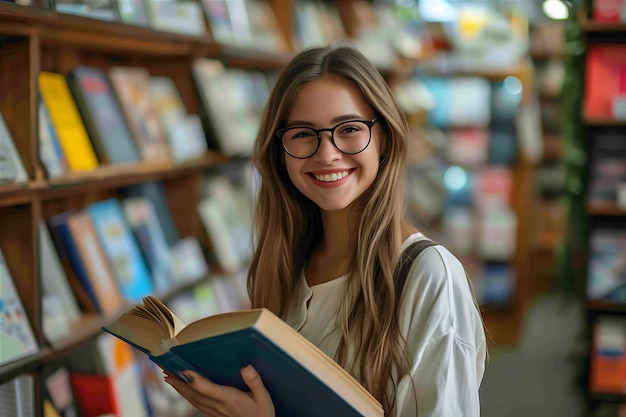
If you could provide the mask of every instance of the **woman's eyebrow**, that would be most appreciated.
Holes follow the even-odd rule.
[[[366,119],[362,115],[356,114],[344,114],[346,115],[337,116],[331,119],[330,123],[334,125],[335,124],[350,120],[362,120]],[[312,127],[316,126],[315,124],[309,121],[301,120],[293,120],[286,123],[285,127],[303,126]]]

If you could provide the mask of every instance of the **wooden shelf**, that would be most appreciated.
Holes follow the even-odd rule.
[[[580,27],[582,31],[587,32],[626,32],[626,23],[603,23],[597,22],[589,18],[590,14],[588,7],[580,7],[578,15],[578,22]]]
[[[626,402],[626,393],[604,393],[590,392],[589,396],[591,400],[603,402]]]
[[[621,314],[626,313],[626,302],[621,303],[617,302],[604,301],[594,300],[587,300],[587,310],[591,312],[602,313],[617,313]]]
[[[516,76],[519,72],[519,68],[515,68],[489,71],[490,70],[480,70],[460,69],[440,70],[428,68],[421,68],[422,72],[430,76],[449,77],[480,77],[488,79],[490,81],[500,81],[509,76]]]
[[[589,19],[583,18],[580,24],[581,29],[586,32],[622,32],[626,33],[626,23],[603,23],[595,22]]]
[[[45,187],[45,183],[41,182],[29,182],[25,183],[14,183],[0,184],[0,207],[12,206],[17,205],[27,204],[31,202],[33,193],[34,191],[39,190]]]
[[[251,51],[247,49],[222,45],[219,50],[218,56],[226,65],[234,67],[240,67],[251,68],[261,70],[281,70],[293,58],[294,54],[290,53],[277,53],[257,51]]]
[[[42,347],[39,352],[24,358],[11,362],[0,367],[0,385],[23,373],[35,372],[41,367],[58,359],[64,357],[73,350],[77,348],[90,339],[102,333],[102,327],[105,326],[115,318],[135,305],[135,303],[126,303],[118,312],[110,317],[103,317],[92,314],[86,314],[76,323],[71,328],[67,337],[54,343],[51,347]],[[209,276],[203,276],[200,279],[177,285],[165,294],[156,296],[166,301],[177,295],[185,292],[191,289],[196,285],[206,280]]]
[[[591,126],[626,126],[626,119],[616,119],[608,117],[606,118],[599,118],[593,117],[583,116],[583,121],[586,125]]]
[[[124,24],[120,22],[112,22],[80,16],[58,13],[51,9],[0,3],[0,34],[31,35],[39,35],[42,42],[47,43],[54,43],[72,46],[83,46],[91,49],[121,51],[131,51],[136,54],[145,55],[172,56],[187,56],[197,54],[208,54],[219,49],[218,45],[208,35],[199,37],[153,30],[149,28]]]
[[[149,28],[101,20],[87,17],[61,13],[48,9],[4,3],[0,3],[0,35],[33,36],[38,35],[42,43],[85,48],[102,51],[129,53],[135,56],[172,57],[189,57],[212,56],[222,59],[227,65],[266,70],[278,70],[285,66],[294,55],[290,53],[273,53],[261,51],[252,48],[232,47],[216,43],[210,35],[196,36],[160,31]]]
[[[615,203],[587,203],[587,214],[594,216],[626,216],[626,209],[618,207]]]
[[[43,349],[32,355],[10,362],[7,364],[0,366],[0,385],[11,380],[21,374],[33,372],[43,360],[52,351],[49,349]]]
[[[43,190],[42,195],[43,199],[56,198],[68,194],[73,194],[85,190],[118,188],[152,180],[161,180],[185,175],[195,171],[200,171],[215,165],[228,162],[228,158],[216,152],[209,152],[202,157],[196,160],[177,165],[173,161],[155,162],[142,162],[133,164],[113,166],[104,166],[91,171],[76,173],[60,178],[49,180],[49,187]]]
[[[142,162],[125,165],[115,165],[103,166],[91,171],[67,173],[67,176],[26,183],[0,185],[0,207],[29,203],[35,194],[44,199],[52,199],[89,190],[99,190],[119,188],[152,180],[160,180],[178,177],[197,171],[201,171],[207,168],[228,162],[229,158],[219,153],[211,151],[196,160],[176,165],[173,161],[157,162]]]

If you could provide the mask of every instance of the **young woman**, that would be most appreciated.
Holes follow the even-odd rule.
[[[402,250],[414,241],[426,238],[406,220],[403,198],[403,180],[406,174],[407,124],[381,75],[361,53],[350,47],[308,49],[298,54],[280,75],[266,108],[253,159],[261,178],[256,214],[257,245],[247,279],[253,307],[266,307],[278,315],[344,367],[381,402],[387,416],[454,417],[478,417],[480,412],[478,391],[485,367],[486,345],[482,321],[462,264],[441,245],[426,248],[413,264],[400,295],[395,292],[393,273]],[[192,372],[186,372],[190,384],[169,376],[165,379],[206,416],[274,416],[272,401],[255,370],[249,365],[241,373],[251,392],[217,385]]]

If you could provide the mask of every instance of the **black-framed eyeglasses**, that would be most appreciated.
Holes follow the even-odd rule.
[[[336,149],[345,154],[352,155],[362,152],[368,147],[371,141],[371,131],[373,126],[380,120],[380,115],[371,120],[351,120],[342,122],[330,128],[316,129],[310,127],[296,126],[276,130],[277,137],[281,139],[284,150],[293,157],[299,159],[305,159],[314,155],[320,147],[321,141],[321,133],[326,131],[330,133],[332,142]]]

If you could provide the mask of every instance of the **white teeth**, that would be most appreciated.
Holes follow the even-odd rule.
[[[329,174],[319,175],[314,175],[314,176],[318,181],[329,182],[333,182],[341,179],[347,176],[348,175],[348,171],[344,171],[342,172]]]

